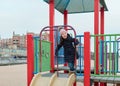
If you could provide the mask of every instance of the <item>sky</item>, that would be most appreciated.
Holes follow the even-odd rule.
[[[26,32],[30,32],[39,33],[43,27],[48,26],[49,24],[49,7],[47,3],[46,3],[42,0],[0,0],[0,34],[1,38],[11,38],[13,33],[13,31],[17,34],[26,34]],[[115,33],[119,34],[120,32],[120,8],[118,8],[120,3],[120,0],[105,0],[107,7],[109,11],[105,12],[105,33]],[[94,32],[94,14],[92,13],[86,13],[84,14],[78,13],[76,14],[69,14],[68,17],[68,24],[72,26],[77,30],[77,34],[81,34],[82,35],[85,31],[89,31],[92,35]],[[55,25],[62,25],[63,23],[63,15],[59,12],[55,10]]]

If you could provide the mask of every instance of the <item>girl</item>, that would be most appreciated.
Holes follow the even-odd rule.
[[[74,72],[75,69],[74,68],[75,57],[76,51],[75,46],[79,44],[78,40],[74,38],[73,38],[69,35],[65,29],[61,28],[59,29],[60,33],[60,42],[57,46],[56,50],[55,51],[56,56],[57,54],[57,53],[62,46],[63,46],[64,50],[64,61],[67,62],[70,69],[71,74],[73,72]]]

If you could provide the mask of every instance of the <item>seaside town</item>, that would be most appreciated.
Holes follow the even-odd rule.
[[[120,0],[0,0],[0,86],[120,86],[120,26],[120,16],[119,18],[120,13],[119,9]]]
[[[8,38],[4,39],[0,38],[0,65],[8,65],[12,63],[13,64],[19,63],[18,64],[22,63],[26,63],[27,55],[27,35],[25,34],[20,35],[22,34],[16,34],[14,31],[13,34],[11,38]],[[48,41],[49,39],[49,35],[48,33],[44,33],[43,35],[42,33],[42,40],[44,40]],[[32,32],[28,32],[27,34],[32,34],[34,36],[39,36],[39,34],[36,34]],[[15,61],[16,60],[18,61]]]

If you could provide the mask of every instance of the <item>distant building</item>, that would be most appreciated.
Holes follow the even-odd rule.
[[[49,40],[49,35],[50,37],[49,33],[46,32],[42,34],[42,40],[50,41]]]
[[[22,35],[21,37],[20,35],[20,47],[23,48],[27,48],[27,40],[26,35]]]
[[[22,34],[24,35],[17,34],[16,35],[14,31],[13,34],[12,38],[2,39],[0,39],[0,56],[8,55],[15,56],[26,56],[27,54],[26,55],[27,50],[26,52],[27,44],[27,35]],[[46,32],[42,34],[42,40],[45,40],[49,41],[49,34]],[[32,32],[28,32],[27,34],[33,34],[31,35],[39,37],[39,34],[36,34]]]
[[[14,34],[12,38],[12,45],[17,45],[15,46],[20,47],[20,35],[16,34]]]
[[[50,37],[49,33],[45,32],[46,33],[42,33],[42,35],[41,39],[44,40],[49,41],[49,35]],[[27,34],[32,34],[34,36],[38,36],[39,38],[40,34],[36,34],[32,32],[28,32]]]
[[[1,39],[0,41],[0,45],[1,47],[5,47],[5,49],[8,45],[7,46],[8,40],[9,39]]]
[[[14,49],[18,48],[25,49],[27,48],[27,36],[23,34],[24,35],[16,34],[14,31],[13,34],[12,38],[4,39],[0,39],[0,47],[6,48],[10,48]],[[49,41],[49,33],[46,32],[42,34],[42,40],[46,40]],[[34,36],[39,36],[39,34],[36,34],[32,32],[28,32],[27,34],[32,34]]]
[[[17,47],[18,48],[26,48],[26,35],[22,35],[22,36],[19,34],[15,34],[15,32],[13,32],[13,34],[12,38],[4,39],[0,39],[0,47],[7,48],[13,48],[13,49]]]

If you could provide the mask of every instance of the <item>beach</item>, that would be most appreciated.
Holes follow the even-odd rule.
[[[4,66],[0,66],[0,86],[27,86],[27,64],[21,64],[19,65],[12,65]]]

